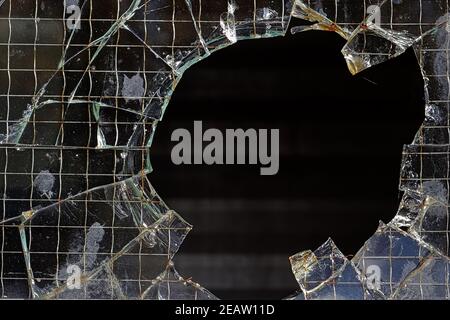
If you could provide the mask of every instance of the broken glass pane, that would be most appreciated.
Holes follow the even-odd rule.
[[[449,12],[447,0],[404,1],[400,0],[253,0],[175,0],[129,0],[115,1],[69,0],[56,3],[43,0],[24,2],[1,0],[0,5],[0,165],[1,210],[0,289],[2,298],[67,299],[81,298],[122,299],[215,299],[214,295],[190,280],[183,279],[174,268],[172,259],[192,226],[165,205],[147,178],[152,169],[149,156],[154,134],[175,89],[187,69],[216,51],[243,39],[283,36],[287,32],[291,18],[306,20],[314,24],[293,28],[292,32],[315,30],[338,32],[347,42],[342,52],[350,71],[354,74],[398,56],[410,48],[415,50],[426,84],[425,120],[411,144],[405,146],[400,181],[403,197],[396,217],[389,224],[382,224],[351,261],[344,256],[330,239],[316,251],[304,251],[291,258],[292,268],[301,290],[289,299],[449,299],[449,133]]]

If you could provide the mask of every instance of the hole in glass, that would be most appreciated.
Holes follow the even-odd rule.
[[[163,121],[158,127],[151,153],[154,171],[149,178],[167,204],[194,226],[176,257],[175,262],[181,274],[189,276],[220,298],[283,298],[298,288],[290,269],[288,257],[302,250],[315,249],[331,237],[344,254],[353,255],[375,231],[379,220],[389,222],[395,214],[400,197],[398,189],[402,145],[410,143],[423,120],[423,81],[412,49],[402,56],[354,77],[350,75],[340,51],[345,42],[336,35],[329,33],[306,33],[299,35],[253,41],[244,41],[216,53],[189,69],[175,92]],[[171,150],[176,143],[170,141],[172,130],[186,127],[193,135],[193,123],[202,120],[203,129],[216,128],[223,132],[227,129],[280,129],[280,170],[276,176],[259,176],[260,165],[173,165],[170,158]]]

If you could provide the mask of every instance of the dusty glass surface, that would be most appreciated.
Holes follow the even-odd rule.
[[[148,180],[152,138],[174,91],[185,70],[216,51],[240,40],[282,36],[288,31],[291,17],[315,22],[309,26],[292,28],[293,32],[319,30],[336,32],[348,41],[342,51],[352,74],[402,54],[407,48],[414,48],[426,82],[425,121],[411,144],[404,148],[400,187],[404,197],[394,221],[383,224],[350,261],[330,240],[315,251],[304,251],[291,258],[292,268],[301,290],[288,299],[445,299],[449,298],[449,131],[449,9],[447,0],[334,1],[239,0],[103,0],[0,0],[0,173],[1,205],[0,292],[2,298],[66,299],[216,299],[212,293],[178,274],[172,260],[192,226],[167,206]]]

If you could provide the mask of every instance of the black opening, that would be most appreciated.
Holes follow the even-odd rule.
[[[288,257],[300,251],[317,248],[330,236],[345,255],[354,254],[375,231],[379,221],[389,222],[395,214],[399,200],[398,183],[403,145],[411,142],[424,117],[423,82],[413,51],[354,77],[350,75],[340,52],[345,42],[335,34],[314,32],[287,36],[280,38],[244,41],[216,53],[188,70],[176,91],[156,135],[151,152],[154,171],[149,178],[164,201],[194,226],[175,258],[176,267],[183,276],[192,278],[221,298],[283,298],[298,288],[290,269]],[[194,120],[202,120],[204,129],[217,128],[224,132],[225,128],[276,128],[280,129],[280,171],[276,176],[259,176],[259,166],[241,165],[187,165],[175,166],[170,159],[171,148],[177,143],[170,141],[171,133],[178,128],[185,128],[192,132]]]

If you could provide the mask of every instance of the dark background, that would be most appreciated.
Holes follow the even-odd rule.
[[[423,83],[413,50],[409,51],[401,57],[353,77],[348,71],[340,51],[345,42],[334,33],[312,32],[271,39],[247,40],[218,52],[189,69],[176,90],[163,122],[159,125],[152,149],[153,172],[149,178],[166,203],[194,226],[174,260],[181,275],[192,278],[221,298],[284,298],[298,288],[290,268],[288,257],[300,251],[317,248],[330,236],[345,255],[353,255],[375,231],[380,220],[388,223],[395,214],[399,200],[398,186],[402,146],[411,142],[423,119]],[[170,141],[172,130],[185,127],[192,132],[194,119],[203,121],[204,129],[249,128],[280,128],[280,170],[277,176],[259,176],[259,166],[246,165],[226,166],[173,165],[169,154],[175,143]]]

